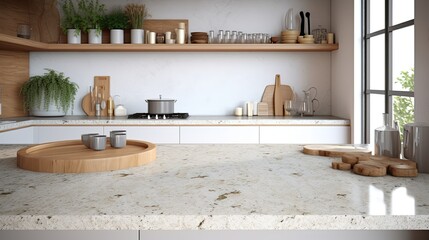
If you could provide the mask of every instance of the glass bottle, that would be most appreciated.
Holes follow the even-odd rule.
[[[399,130],[392,127],[389,123],[389,116],[387,113],[383,113],[383,126],[375,129],[375,133],[374,150],[375,155],[379,155],[396,158],[400,157],[401,150],[401,146],[400,135]]]

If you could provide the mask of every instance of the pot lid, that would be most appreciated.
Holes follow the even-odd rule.
[[[177,101],[174,99],[166,99],[162,98],[164,99],[148,99],[145,101],[161,101],[159,102],[168,101]]]
[[[172,99],[162,98],[162,94],[161,96],[160,94],[158,99],[147,99],[147,101],[176,101],[178,100]]]

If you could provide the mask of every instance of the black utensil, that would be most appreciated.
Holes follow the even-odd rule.
[[[308,12],[306,12],[305,16],[307,17],[308,21],[308,35],[311,35],[310,24],[310,13]]]
[[[300,36],[304,36],[305,35],[305,31],[304,29],[305,23],[304,12],[302,11],[300,11],[301,23],[301,27]]]

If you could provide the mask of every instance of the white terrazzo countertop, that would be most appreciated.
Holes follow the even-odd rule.
[[[0,132],[9,130],[31,126],[56,125],[62,125],[60,126],[71,125],[69,126],[77,125],[82,126],[87,125],[116,126],[114,125],[129,126],[190,126],[194,125],[213,126],[223,125],[244,126],[264,126],[268,125],[283,126],[293,125],[312,126],[350,126],[350,122],[349,120],[331,116],[319,116],[299,117],[295,116],[291,117],[262,116],[245,117],[227,116],[190,116],[186,119],[157,119],[128,119],[125,117],[112,117],[114,118],[102,117],[74,116],[66,116],[64,117],[31,117],[13,118],[1,119],[0,124]]]
[[[102,173],[62,174],[38,173],[16,168],[16,151],[24,146],[12,145],[0,145],[0,229],[157,229],[161,230],[178,229],[395,229],[429,229],[429,174],[421,174],[416,178],[374,177],[359,176],[347,171],[334,170],[330,168],[332,158],[303,155],[302,146],[294,145],[161,145],[157,147],[157,159],[146,166]]]

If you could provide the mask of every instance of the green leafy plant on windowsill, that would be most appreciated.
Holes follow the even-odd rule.
[[[403,127],[405,124],[414,122],[414,100],[410,97],[394,97],[393,106],[394,117],[394,121],[397,121],[400,128],[401,139],[403,132]],[[412,69],[408,71],[402,71],[400,76],[395,81],[395,83],[399,83],[404,91],[409,91],[414,92],[414,68],[410,68]]]
[[[70,81],[69,77],[65,77],[64,74],[51,69],[44,69],[48,72],[43,75],[38,75],[30,77],[29,81],[25,82],[21,89],[21,94],[24,99],[24,107],[26,110],[30,110],[34,108],[42,108],[47,111],[51,102],[54,102],[59,110],[61,110],[65,113],[71,108],[73,109],[75,97],[78,89],[78,85]]]

